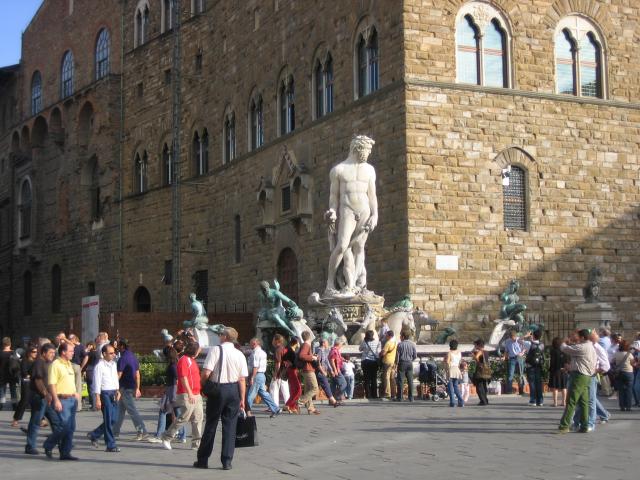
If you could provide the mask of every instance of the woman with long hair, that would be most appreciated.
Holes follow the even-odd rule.
[[[296,352],[299,350],[300,346],[299,340],[294,336],[290,341],[286,351],[282,357],[283,365],[289,385],[289,398],[285,405],[285,410],[291,414],[299,414],[298,400],[302,393],[302,389],[298,374],[298,370],[296,366]]]
[[[488,362],[488,359],[484,350],[485,343],[481,338],[474,341],[474,347],[472,354],[475,361],[475,369],[473,377],[473,382],[476,388],[476,392],[479,399],[479,405],[483,406],[489,404],[487,393],[487,378],[481,378],[481,371]]]
[[[553,393],[553,406],[565,406],[567,395],[567,380],[566,365],[568,362],[568,358],[560,349],[563,340],[559,337],[555,337],[552,341],[550,353],[549,383],[549,387]],[[558,404],[558,394],[561,393],[561,402]]]

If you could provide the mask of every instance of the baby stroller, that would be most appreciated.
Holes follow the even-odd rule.
[[[438,373],[438,369],[436,363],[432,360],[425,362],[420,361],[419,368],[419,381],[421,385],[426,385],[428,389],[428,393],[427,398],[430,397],[432,401],[436,402],[442,399],[448,398],[447,385],[446,379]],[[425,398],[424,393],[422,398]]]

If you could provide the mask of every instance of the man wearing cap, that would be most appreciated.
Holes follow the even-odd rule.
[[[74,345],[66,342],[61,342],[58,349],[59,358],[54,361],[49,367],[48,374],[48,390],[51,397],[51,402],[47,408],[47,414],[50,419],[53,432],[44,443],[44,450],[47,457],[52,459],[52,451],[55,446],[59,445],[60,460],[79,460],[70,454],[73,447],[73,435],[75,431],[75,418],[77,405],[80,397],[76,390],[74,370],[71,361],[74,351]]]
[[[206,409],[206,421],[197,455],[197,461],[192,465],[196,468],[208,468],[208,460],[212,452],[218,422],[222,420],[222,438],[221,459],[223,470],[231,470],[235,446],[237,420],[240,410],[244,410],[246,390],[245,379],[248,375],[247,361],[243,353],[236,349],[234,345],[238,338],[238,333],[234,328],[228,327],[220,334],[221,348],[217,347],[210,348],[204,363],[201,375],[202,385],[213,375],[212,381],[219,383],[219,392],[217,396],[208,399]]]

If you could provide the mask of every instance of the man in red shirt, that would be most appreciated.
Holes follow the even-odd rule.
[[[192,426],[192,449],[197,450],[199,446],[202,433],[203,421],[204,415],[202,398],[200,394],[200,370],[196,360],[200,350],[199,343],[194,341],[190,343],[185,347],[184,354],[177,363],[178,381],[177,386],[176,407],[182,408],[182,413],[162,435],[162,444],[165,449],[171,450],[171,441],[175,436],[179,429],[186,423],[190,421]]]

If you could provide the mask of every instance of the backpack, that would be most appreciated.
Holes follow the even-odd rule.
[[[544,364],[544,355],[542,349],[540,348],[540,344],[532,344],[527,354],[526,358],[526,362],[529,366],[534,367],[542,367]]]

